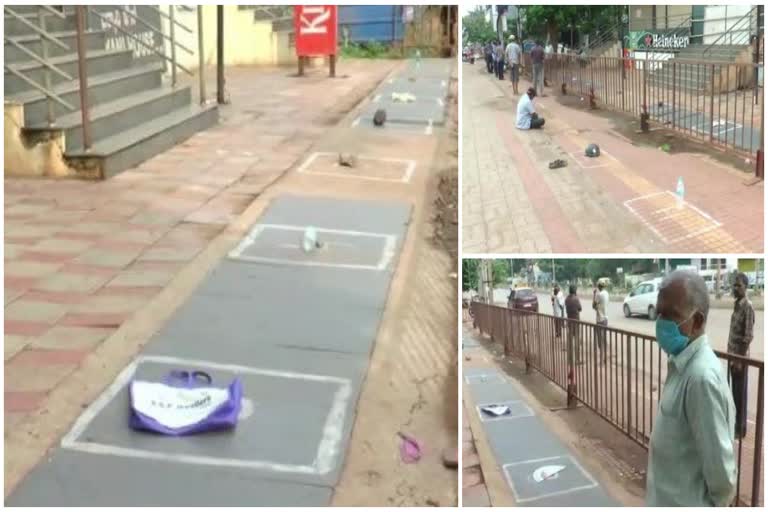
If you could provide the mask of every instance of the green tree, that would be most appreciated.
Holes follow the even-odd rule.
[[[525,7],[524,25],[525,31],[529,36],[540,39],[549,39],[553,44],[558,42],[562,31],[572,29],[579,33],[590,33],[598,29],[618,22],[621,10],[620,6],[601,5],[593,6],[534,5]]]
[[[462,262],[462,291],[477,290],[479,279],[479,260],[475,259],[464,259]]]
[[[486,20],[484,8],[478,6],[472,11],[463,17],[463,41],[464,45],[477,42],[484,43],[490,40],[496,39],[497,35],[492,24]]]

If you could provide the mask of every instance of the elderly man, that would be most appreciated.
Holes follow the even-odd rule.
[[[660,347],[668,354],[667,373],[650,439],[646,500],[647,506],[729,506],[735,494],[736,469],[732,439],[735,415],[735,407],[720,363],[709,343],[705,331],[709,307],[709,296],[705,281],[695,273],[684,271],[674,271],[665,278],[661,285],[657,301],[656,337]]]
[[[753,338],[753,329],[755,318],[753,306],[747,297],[748,277],[743,273],[737,273],[732,289],[735,300],[734,308],[731,318],[728,345],[728,353],[745,357],[749,357],[749,348]],[[729,373],[732,392],[736,410],[736,417],[735,434],[736,438],[742,438],[746,435],[747,425],[747,379],[748,369],[738,363],[730,363],[729,368]]]

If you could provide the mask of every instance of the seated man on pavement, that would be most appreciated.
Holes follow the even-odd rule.
[[[532,87],[528,89],[526,94],[521,95],[517,107],[517,118],[516,125],[518,129],[528,130],[529,129],[539,129],[543,127],[546,121],[538,115],[535,111],[533,100],[537,96],[535,89]]]

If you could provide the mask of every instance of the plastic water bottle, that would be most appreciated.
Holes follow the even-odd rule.
[[[684,182],[682,177],[680,176],[677,181],[676,193],[677,205],[677,209],[682,209],[684,204],[685,196],[685,187]]]
[[[313,226],[309,226],[305,229],[303,237],[302,246],[304,251],[308,253],[312,251],[317,248],[317,230]]]

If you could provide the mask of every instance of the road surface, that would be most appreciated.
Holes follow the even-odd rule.
[[[622,310],[623,303],[618,301],[610,301],[607,313],[610,327],[622,329],[643,334],[655,335],[655,323],[649,320],[647,316],[634,316],[630,318],[625,317]],[[707,328],[710,344],[717,350],[726,351],[730,323],[731,309],[710,309]],[[764,316],[762,311],[756,311],[754,331],[754,340],[751,346],[750,357],[754,359],[763,360],[764,356]],[[552,308],[549,295],[538,293],[539,311],[545,314],[552,314]],[[581,299],[583,310],[581,320],[586,321],[594,321],[595,314],[591,307],[590,300]]]

